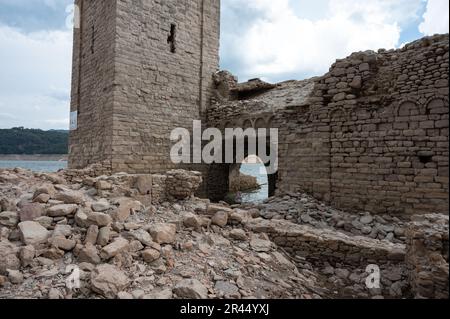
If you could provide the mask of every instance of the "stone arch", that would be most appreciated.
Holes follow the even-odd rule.
[[[426,113],[427,115],[438,114],[444,114],[448,113],[448,103],[449,103],[447,98],[438,96],[437,96],[430,98],[426,101],[425,105]]]
[[[255,120],[255,123],[254,128],[257,129],[267,128],[268,127],[266,122],[263,118],[259,118]]]
[[[229,178],[231,173],[236,171],[236,168],[241,166],[242,163],[237,163],[236,161],[232,163],[214,163],[209,165],[208,173],[207,180],[206,178],[209,199],[216,201],[223,200],[229,191]],[[269,197],[274,196],[277,188],[278,176],[278,172],[272,172],[267,171],[267,177],[269,189]],[[279,156],[279,148],[275,145],[271,145],[271,141],[270,137],[267,137],[266,147],[266,151],[275,152],[278,158]],[[254,155],[259,156],[262,150],[257,149],[257,154],[250,153],[247,141],[245,141],[244,152],[244,159],[247,159],[249,156]],[[226,140],[223,140],[222,149],[219,151],[223,152],[223,159],[225,159],[225,155],[224,153]],[[236,143],[233,150],[235,156],[236,153]],[[269,167],[269,163],[265,164],[267,169]],[[259,147],[259,143],[257,143],[257,148]]]
[[[420,115],[420,109],[418,106],[416,101],[410,100],[405,100],[401,102],[400,102],[397,108],[395,113],[397,117],[403,117],[416,116]]]
[[[253,128],[253,123],[251,119],[246,119],[242,121],[242,128],[244,129]]]

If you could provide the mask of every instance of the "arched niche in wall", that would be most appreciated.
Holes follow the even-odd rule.
[[[253,124],[251,120],[249,119],[247,119],[243,121],[242,126],[243,129],[253,128]]]
[[[429,99],[426,104],[426,113],[427,115],[440,114],[444,114],[448,113],[448,100],[447,102],[444,98],[438,97],[434,97],[430,99]]]
[[[412,101],[407,100],[400,103],[397,109],[396,116],[402,118],[413,116],[417,116],[420,115],[420,110],[416,103]]]
[[[266,121],[262,118],[258,118],[255,122],[255,129],[259,129],[266,128],[267,126]]]

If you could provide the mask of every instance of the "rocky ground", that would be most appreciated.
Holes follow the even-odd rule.
[[[249,231],[245,226],[249,220],[281,219],[353,235],[361,235],[396,243],[404,242],[404,221],[386,216],[354,215],[333,209],[305,195],[298,195],[271,199],[257,206],[229,206],[224,203],[213,204],[190,195],[189,187],[197,188],[198,177],[194,175],[195,183],[188,182],[172,189],[173,198],[157,204],[150,204],[136,189],[124,187],[120,181],[127,179],[126,175],[69,178],[65,172],[54,174],[35,173],[20,169],[0,171],[0,298],[120,298],[124,299],[217,298],[247,299],[254,298],[296,298],[309,299],[332,298],[408,298],[407,275],[403,264],[382,264],[382,289],[368,289],[365,284],[368,274],[365,267],[357,268],[343,264],[313,263],[306,258],[289,254],[282,248],[275,245],[266,234]],[[139,178],[136,187],[142,194],[149,193],[145,178]],[[70,279],[80,277],[79,285]],[[168,184],[173,183],[174,178],[169,175]]]

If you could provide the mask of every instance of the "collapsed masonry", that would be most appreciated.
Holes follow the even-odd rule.
[[[34,173],[20,169],[0,171],[0,298],[131,298],[135,299],[160,298],[384,298],[448,298],[448,216],[426,215],[410,223],[396,220],[396,240],[387,235],[385,240],[353,235],[334,229],[331,220],[336,217],[342,220],[353,214],[337,211],[323,204],[315,206],[313,199],[301,195],[297,198],[271,199],[259,206],[229,206],[224,203],[216,204],[193,197],[202,180],[199,173],[177,170],[162,174],[121,174],[97,176],[95,166],[84,170],[69,170],[54,174]],[[282,203],[290,210],[303,207],[302,217],[320,214],[331,215],[330,222],[319,227],[310,220],[302,224],[268,217],[266,211]],[[367,265],[376,264],[381,270],[381,288],[368,289],[365,285]],[[72,290],[66,288],[66,268],[71,265],[81,269],[81,288]],[[362,224],[386,229],[395,227],[378,217],[365,214],[359,219]],[[384,225],[372,223],[375,219]]]

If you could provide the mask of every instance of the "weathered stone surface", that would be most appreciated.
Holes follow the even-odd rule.
[[[0,225],[2,225],[8,227],[16,227],[19,222],[19,216],[17,212],[9,212],[8,211],[0,213]]]
[[[99,231],[99,233],[97,239],[97,243],[98,245],[103,247],[107,245],[109,243],[111,236],[111,228],[108,226],[104,227],[102,227]]]
[[[117,267],[107,264],[97,266],[91,275],[91,289],[95,292],[101,295],[106,298],[116,298],[118,293],[124,290],[130,283],[128,278],[125,273],[120,270]]]
[[[107,214],[94,212],[88,215],[88,222],[93,224],[99,227],[103,227],[108,226],[112,223],[112,219],[110,215]]]
[[[125,251],[129,248],[129,241],[123,238],[119,237],[114,242],[102,248],[100,255],[103,259],[110,259],[114,257],[118,254]]]
[[[47,242],[50,232],[38,223],[30,221],[25,222],[21,222],[18,226],[20,231],[20,236],[23,243],[27,245],[38,245]]]
[[[188,228],[199,229],[202,227],[202,222],[200,217],[192,213],[188,213],[183,216],[183,222],[184,226]]]
[[[73,214],[77,211],[78,207],[77,205],[73,204],[64,204],[62,205],[58,205],[50,207],[47,211],[47,215],[51,217],[58,217],[67,216]]]
[[[223,211],[219,211],[213,216],[211,220],[212,224],[216,225],[220,227],[224,227],[227,225],[228,221],[228,213]]]
[[[92,225],[88,228],[85,239],[85,244],[91,243],[90,244],[94,245],[97,243],[97,239],[99,234],[99,229],[97,225]]]
[[[6,275],[7,273],[6,274],[7,269],[16,270],[20,269],[20,261],[17,256],[17,252],[15,247],[11,244],[6,242],[0,241],[0,275]]]
[[[136,183],[136,187],[139,191],[141,195],[151,195],[153,182],[152,175],[141,175],[137,177]]]
[[[96,202],[92,203],[92,210],[95,212],[104,212],[110,209],[111,206],[110,205],[107,199],[102,199]]]
[[[60,201],[64,202],[66,204],[82,204],[84,201],[84,197],[82,193],[80,192],[75,191],[71,190],[66,190],[59,192],[53,196],[54,199]]]
[[[155,242],[161,244],[171,244],[175,242],[176,238],[175,239],[176,233],[176,225],[172,224],[156,224],[148,227],[149,232]]]
[[[27,221],[32,221],[44,215],[44,207],[41,205],[37,203],[32,203],[34,204],[27,204],[21,207],[19,214],[20,218],[20,221],[24,222]]]
[[[92,264],[100,264],[101,260],[97,250],[95,246],[89,243],[79,251],[78,259],[80,263],[84,262]]]
[[[21,248],[19,255],[20,260],[23,267],[26,267],[32,264],[33,261],[36,256],[36,251],[34,247],[35,246],[29,245]]]
[[[130,235],[135,239],[142,243],[145,246],[151,246],[153,243],[152,237],[148,232],[143,229],[138,229],[130,232]]]
[[[230,236],[233,240],[234,239],[242,241],[246,241],[248,239],[247,235],[245,231],[241,229],[234,229],[230,232]]]
[[[208,291],[206,287],[199,281],[195,279],[185,279],[175,285],[173,292],[179,297],[185,299],[206,299],[208,295]]]
[[[145,262],[150,263],[151,263],[157,260],[161,257],[161,255],[159,251],[155,249],[150,248],[148,249],[147,249],[142,252],[142,256]]]

